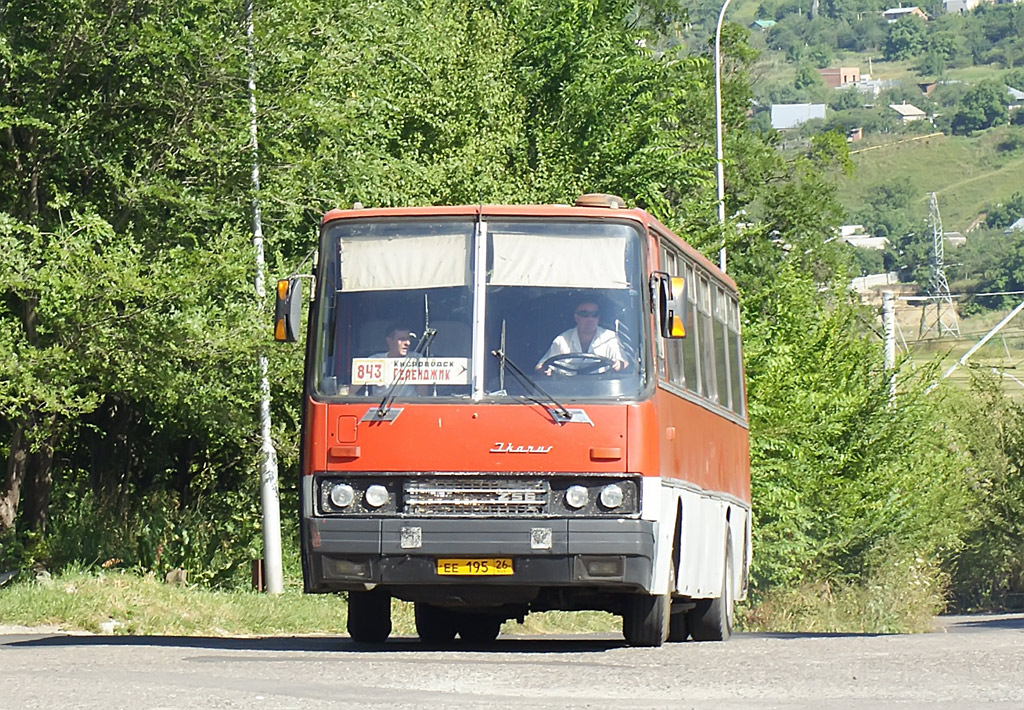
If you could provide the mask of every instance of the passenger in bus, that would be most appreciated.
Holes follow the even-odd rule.
[[[390,358],[405,357],[408,355],[412,340],[411,329],[399,324],[392,324],[387,327],[385,335],[386,351],[375,353],[369,357],[380,358],[386,357]]]
[[[375,353],[368,357],[374,358],[403,358],[409,356],[413,337],[411,329],[399,323],[394,323],[387,326],[384,339],[388,350]],[[405,397],[414,394],[426,394],[428,391],[426,387],[407,384],[401,384],[394,391],[395,397]],[[373,396],[385,393],[389,387],[382,385],[366,385],[362,394]]]
[[[600,308],[594,301],[582,301],[576,306],[574,313],[575,327],[565,331],[556,337],[547,351],[536,365],[536,369],[550,376],[555,370],[564,372],[573,370],[572,366],[554,367],[545,364],[554,356],[580,353],[594,355],[611,361],[610,368],[617,371],[627,368],[629,364],[623,354],[623,347],[616,333],[599,326]]]

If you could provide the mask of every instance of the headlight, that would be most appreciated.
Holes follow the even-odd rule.
[[[374,508],[378,508],[386,504],[390,498],[388,491],[383,485],[375,484],[368,487],[366,490],[364,499],[367,505]]]
[[[609,509],[618,507],[623,503],[624,495],[622,488],[617,484],[609,484],[602,489],[599,498],[601,505]]]
[[[587,488],[581,485],[572,485],[566,490],[565,497],[565,501],[568,506],[577,509],[581,508],[587,504],[589,496]]]
[[[338,508],[344,508],[349,506],[353,503],[355,495],[352,486],[344,483],[335,483],[331,489],[330,494],[331,503]]]

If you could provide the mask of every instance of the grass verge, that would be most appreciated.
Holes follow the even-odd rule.
[[[769,591],[755,608],[741,610],[741,624],[746,631],[822,633],[915,633],[935,630],[934,617],[946,609],[945,592],[947,581],[937,565],[921,559],[893,561],[872,571],[867,577],[855,582],[814,582]]]
[[[304,595],[297,580],[289,580],[283,595],[273,597],[251,591],[225,591],[167,585],[154,576],[123,572],[72,570],[51,578],[18,581],[0,589],[0,625],[57,627],[63,630],[122,635],[221,636],[344,635],[347,617],[344,595]],[[769,591],[754,608],[740,606],[737,616],[738,629],[748,631],[844,633],[892,633],[930,631],[933,627],[932,617],[943,609],[938,573],[926,565],[905,563],[873,575],[861,584],[816,583]],[[617,633],[621,626],[618,617],[601,612],[547,612],[528,615],[523,625],[511,620],[502,627],[503,634]],[[415,636],[412,604],[394,600],[392,615],[395,636]]]
[[[59,627],[63,630],[127,635],[228,636],[346,634],[347,606],[343,595],[303,595],[299,580],[288,580],[284,594],[274,597],[252,591],[224,591],[167,585],[154,576],[123,572],[71,570],[53,577],[14,582],[0,589],[0,625]],[[522,626],[513,620],[503,626],[502,633],[519,634],[614,632],[620,628],[619,619],[609,614],[594,612],[548,612],[529,615]],[[395,599],[392,611],[394,635],[415,635],[412,605]]]

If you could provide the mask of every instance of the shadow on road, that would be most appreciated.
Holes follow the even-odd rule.
[[[357,643],[344,636],[290,636],[245,638],[229,637],[153,636],[80,635],[76,634],[46,633],[4,635],[0,632],[0,646],[28,648],[33,647],[80,647],[99,646],[187,648],[227,651],[324,652],[351,653],[384,652],[397,653],[419,653],[445,651],[468,651],[488,653],[553,654],[578,653],[601,653],[626,647],[624,641],[615,634],[569,634],[526,636],[504,636],[491,643],[484,644],[456,641],[445,644],[429,644],[409,636],[391,638],[387,643],[371,644]],[[1009,630],[1024,631],[1024,613],[944,616],[936,618],[937,632],[968,633],[986,630]],[[765,639],[793,640],[815,638],[877,637],[885,634],[849,633],[760,632],[735,634],[731,643],[742,643],[746,640]],[[688,644],[673,644],[674,646],[707,647],[707,644]]]
[[[370,644],[353,642],[350,638],[338,636],[271,637],[243,638],[167,636],[48,635],[16,639],[0,637],[0,644],[12,647],[78,647],[101,646],[142,647],[171,647],[231,651],[326,652],[353,653],[381,652],[414,653],[448,651],[465,651],[505,653],[599,653],[626,646],[624,641],[603,635],[599,637],[531,637],[527,638],[503,637],[493,642],[485,644],[456,641],[445,644],[427,644],[414,637],[396,637],[385,643]]]
[[[1013,613],[1011,614],[967,615],[955,615],[941,617],[937,620],[942,630],[952,633],[990,629],[1024,630],[1024,613]]]
[[[82,647],[97,646],[185,648],[232,651],[320,652],[357,653],[377,652],[412,653],[459,651],[530,654],[601,653],[627,646],[617,634],[596,633],[523,636],[503,636],[491,643],[467,643],[459,640],[442,644],[421,642],[416,636],[393,637],[385,643],[357,643],[345,636],[293,636],[244,638],[232,637],[82,635],[58,634],[0,637],[0,646],[21,647]],[[762,632],[758,633],[736,633],[730,643],[741,643],[745,640],[762,639],[793,640],[815,638],[844,638],[877,636],[881,634],[849,633],[818,633]],[[671,646],[705,647],[710,644],[685,643]]]
[[[883,636],[892,634],[874,633],[844,632],[753,632],[739,635],[737,637],[772,639],[793,640],[800,639],[823,638],[867,638]]]

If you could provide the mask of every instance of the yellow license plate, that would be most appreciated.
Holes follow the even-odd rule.
[[[512,558],[493,558],[459,559],[443,558],[436,561],[436,570],[438,575],[477,576],[513,575]]]

